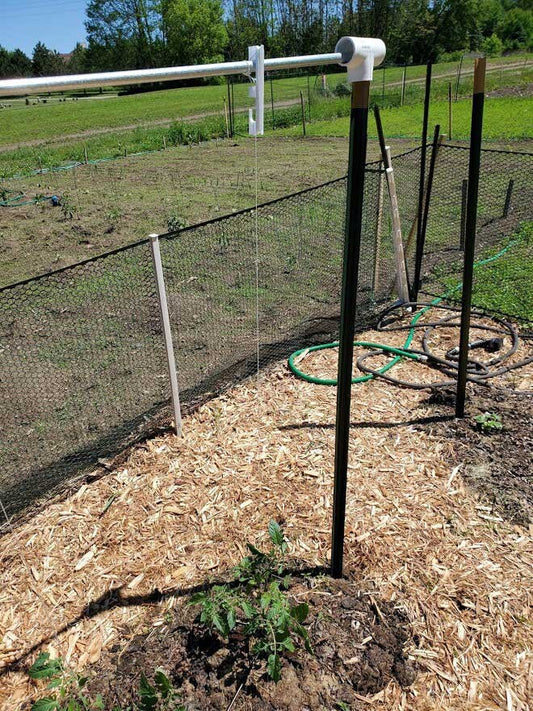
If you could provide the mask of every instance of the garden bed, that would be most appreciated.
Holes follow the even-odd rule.
[[[424,392],[398,388],[379,380],[354,388],[346,535],[346,581],[335,583],[318,571],[303,577],[301,567],[323,567],[329,556],[336,390],[297,380],[282,362],[198,408],[184,419],[184,437],[164,435],[137,447],[121,465],[102,478],[86,482],[75,494],[53,503],[0,539],[0,708],[15,711],[44,693],[43,684],[29,679],[26,672],[39,651],[48,650],[74,669],[87,670],[91,687],[112,694],[123,687],[129,695],[144,671],[150,680],[156,665],[165,669],[191,709],[227,709],[243,683],[232,711],[251,709],[333,708],[342,701],[351,709],[526,709],[529,697],[530,591],[533,584],[533,548],[527,528],[505,520],[506,509],[477,494],[462,477],[465,462],[476,461],[483,439],[470,431],[472,417],[488,406],[503,413],[504,431],[509,423],[516,451],[525,445],[499,399],[493,400],[489,390],[470,404],[459,447],[451,437],[452,408]],[[238,677],[239,644],[214,659],[190,643],[190,632],[201,634],[186,603],[192,591],[222,577],[246,554],[246,540],[262,547],[269,520],[279,520],[290,542],[289,559],[301,566],[288,593],[297,601],[306,598],[310,605],[308,629],[315,656],[300,651],[296,659],[285,659],[279,685],[265,679],[260,664],[245,681]],[[328,375],[335,372],[335,351],[321,351],[306,364],[313,372]],[[368,636],[389,661],[384,665],[368,663],[368,671],[357,677],[368,652],[357,647]],[[530,365],[512,375],[515,389],[530,389],[533,369]],[[399,365],[398,376],[413,377],[412,364]],[[362,338],[383,341],[383,333],[367,332]],[[352,630],[351,620],[361,614],[361,630]],[[424,370],[416,378],[435,379],[434,371]],[[504,444],[493,452],[495,461],[502,459]],[[236,658],[227,670],[221,658]],[[390,343],[402,342],[397,334],[389,334]],[[494,445],[505,432],[487,438]],[[332,646],[321,639],[332,635]],[[503,377],[495,385],[510,385]]]

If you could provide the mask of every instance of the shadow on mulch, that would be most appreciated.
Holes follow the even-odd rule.
[[[530,395],[496,390],[482,391],[469,388],[467,415],[463,420],[452,420],[444,424],[445,431],[453,441],[458,462],[464,463],[461,473],[465,481],[503,516],[512,523],[527,526],[533,521],[533,399]],[[501,415],[503,427],[500,431],[485,433],[479,430],[474,418],[486,412]]]
[[[401,610],[369,593],[362,593],[353,581],[301,576],[294,577],[289,593],[293,600],[309,602],[310,610],[307,626],[313,650],[312,655],[301,649],[283,659],[281,682],[276,684],[267,678],[265,664],[251,657],[248,640],[236,636],[227,643],[197,622],[197,609],[181,605],[167,624],[144,635],[136,635],[124,646],[117,645],[104,655],[92,671],[93,680],[88,684],[91,694],[101,693],[110,709],[115,704],[126,707],[136,699],[140,675],[143,670],[149,677],[156,668],[163,668],[174,684],[187,711],[210,711],[231,709],[235,711],[318,711],[323,709],[360,708],[361,697],[378,693],[393,679],[403,686],[412,684],[416,676],[414,667],[403,650],[411,636],[407,618]]]

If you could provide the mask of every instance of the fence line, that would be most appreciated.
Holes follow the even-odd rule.
[[[163,327],[149,238],[0,289],[0,498],[12,516],[43,495],[47,495],[169,420],[170,392]],[[254,371],[256,365],[255,258],[254,240],[255,208],[249,208],[158,237],[182,403],[187,405],[227,387]],[[264,203],[256,209],[259,235],[260,366],[288,356],[295,348],[332,340],[337,336],[345,206],[345,177]],[[457,273],[461,260],[460,233],[462,184],[467,171],[468,153],[462,146],[444,144],[436,166],[423,269],[423,291],[441,293],[447,279]],[[533,217],[532,154],[491,150],[483,151],[478,253],[497,244],[524,219]],[[367,166],[357,327],[365,326],[392,298],[394,266],[390,206],[382,196],[382,170],[377,162]],[[393,158],[404,235],[416,217],[421,149],[413,149]],[[406,245],[406,258],[412,274],[414,245]]]

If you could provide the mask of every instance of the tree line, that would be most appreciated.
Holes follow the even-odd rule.
[[[482,51],[492,57],[508,51],[533,49],[533,0],[89,0],[86,11],[87,44],[80,44],[66,57],[38,42],[31,58],[18,49],[9,51],[0,46],[0,76],[7,78],[204,63],[246,58],[248,45],[264,44],[268,57],[333,51],[337,39],[344,35],[374,36],[383,38],[387,45],[387,62],[401,64],[417,64],[449,58],[467,51]]]

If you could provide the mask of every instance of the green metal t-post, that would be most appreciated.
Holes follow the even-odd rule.
[[[463,418],[465,414],[466,387],[468,370],[469,339],[476,237],[476,230],[481,153],[485,86],[486,58],[475,59],[470,142],[469,170],[467,192],[464,257],[462,289],[462,301],[457,389],[455,415],[459,418]]]
[[[361,81],[352,83],[348,179],[342,290],[341,301],[341,317],[339,343],[334,479],[331,571],[333,577],[338,578],[342,576],[343,566],[345,518],[350,424],[351,394],[353,359],[353,350],[361,241],[367,137],[369,94],[370,81]]]

